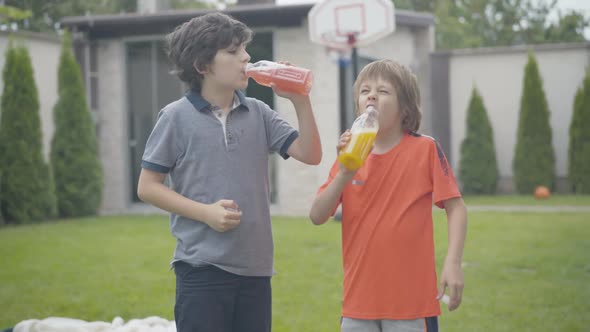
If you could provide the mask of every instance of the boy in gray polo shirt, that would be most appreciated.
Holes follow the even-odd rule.
[[[241,91],[248,86],[245,67],[251,58],[244,48],[251,39],[251,30],[242,23],[220,13],[212,13],[189,20],[167,36],[168,56],[175,67],[179,78],[191,87],[185,96],[163,108],[146,145],[138,187],[138,195],[144,201],[170,212],[171,232],[177,239],[173,262],[176,278],[175,318],[178,332],[201,331],[214,332],[237,331],[263,332],[271,330],[271,295],[270,278],[273,273],[273,245],[269,207],[268,160],[270,153],[278,152],[284,159],[291,157],[307,164],[316,165],[321,161],[321,145],[309,98],[275,89],[277,95],[291,100],[298,117],[299,132],[261,101],[245,97]],[[169,188],[163,183],[168,174],[170,182]]]

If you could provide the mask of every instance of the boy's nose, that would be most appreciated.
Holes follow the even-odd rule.
[[[245,62],[249,62],[251,59],[251,57],[248,52],[245,51],[244,54],[245,54],[245,58],[244,60]]]

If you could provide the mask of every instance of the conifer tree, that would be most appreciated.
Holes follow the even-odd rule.
[[[34,79],[32,66],[28,51],[24,46],[15,46],[11,43],[7,49],[3,74],[4,87],[1,101],[0,130],[0,210],[6,223],[23,223],[54,218],[56,213],[56,202],[54,192],[54,186],[50,169],[43,156],[42,136],[38,94]]]
[[[494,194],[496,190],[498,178],[498,169],[492,128],[482,98],[475,87],[471,97],[467,114],[466,136],[461,145],[461,156],[459,172],[459,177],[462,184],[462,192],[469,194]]]
[[[517,134],[517,140],[513,165],[515,186],[518,192],[524,194],[531,194],[537,186],[545,186],[552,190],[555,188],[555,156],[552,144],[552,133],[549,120],[550,114],[537,63],[533,54],[529,53],[528,60],[525,70]]]
[[[590,194],[590,67],[586,72],[585,78],[575,97],[573,114],[570,128],[568,176],[572,191],[581,194]]]
[[[98,155],[98,147],[95,128],[87,103],[81,73],[73,54],[70,34],[66,32],[64,36],[58,72],[58,100],[54,108],[55,131],[51,146],[51,162],[54,174],[58,207],[58,212],[61,217],[73,217],[95,215],[100,205],[102,196],[102,169]]]

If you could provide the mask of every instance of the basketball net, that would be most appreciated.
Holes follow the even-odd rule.
[[[340,48],[328,46],[326,48],[326,53],[332,62],[344,67],[350,64],[352,56],[352,49],[350,48]]]
[[[346,67],[351,63],[352,57],[352,49],[355,45],[356,41],[355,33],[348,34],[348,38],[346,43],[342,43],[340,40],[336,40],[333,33],[325,33],[324,38],[327,43],[325,49],[326,47],[326,53],[332,62],[337,64],[342,67]]]

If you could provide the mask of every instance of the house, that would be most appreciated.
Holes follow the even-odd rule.
[[[97,16],[67,17],[62,22],[63,26],[71,30],[75,35],[74,47],[86,84],[90,106],[95,117],[105,180],[102,213],[121,213],[131,211],[139,202],[136,191],[141,159],[145,144],[160,109],[183,94],[185,89],[177,78],[169,74],[169,67],[163,47],[163,37],[177,26],[193,17],[206,14],[211,10],[185,10]],[[275,59],[286,60],[313,71],[315,80],[311,96],[324,150],[323,162],[318,166],[308,166],[291,159],[285,161],[275,158],[271,160],[271,209],[274,214],[289,215],[307,215],[312,200],[318,187],[325,179],[336,155],[335,144],[342,131],[353,119],[351,89],[353,81],[350,67],[342,68],[330,60],[324,47],[310,42],[309,38],[307,16],[313,4],[278,6],[271,3],[244,5],[228,8],[222,11],[247,24],[255,31],[255,37],[248,49],[254,61],[261,59]],[[434,19],[432,15],[399,10],[395,12],[396,31],[368,47],[358,49],[360,66],[374,59],[391,58],[411,67],[418,76],[422,93],[423,111],[422,132],[429,134],[432,130],[429,56],[434,50]],[[258,87],[253,81],[246,93],[265,101],[291,123],[297,125],[296,115],[289,101],[273,96],[271,89]]]

